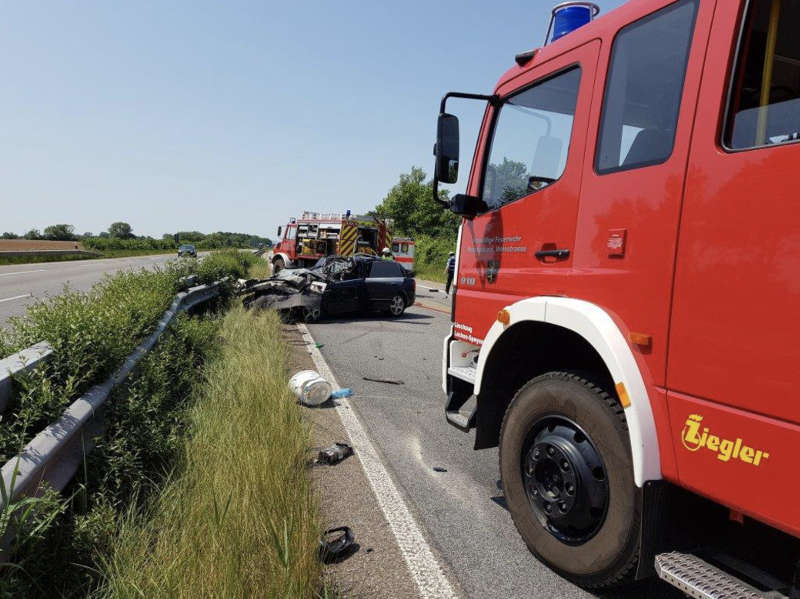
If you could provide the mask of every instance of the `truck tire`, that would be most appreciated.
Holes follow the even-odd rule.
[[[282,257],[278,256],[273,259],[273,274],[276,274],[281,270],[285,268],[285,263]]]
[[[500,469],[505,499],[515,525],[531,552],[552,569],[580,586],[594,588],[616,586],[632,579],[638,559],[641,497],[634,483],[630,443],[623,409],[613,396],[588,380],[568,372],[551,372],[532,379],[517,392],[504,416],[500,439]]]

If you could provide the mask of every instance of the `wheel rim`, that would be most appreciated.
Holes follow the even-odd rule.
[[[534,514],[545,529],[563,543],[571,545],[583,544],[595,535],[605,520],[609,497],[607,472],[602,457],[587,434],[575,422],[563,416],[552,415],[542,418],[535,423],[521,454],[521,470],[525,491]]]
[[[390,310],[393,315],[399,315],[403,312],[404,306],[404,299],[398,295],[393,297],[392,302],[391,300]]]

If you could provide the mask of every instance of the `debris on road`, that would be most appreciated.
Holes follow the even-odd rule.
[[[340,442],[336,442],[332,445],[324,449],[320,450],[316,462],[318,464],[334,465],[342,461],[353,454],[353,450],[351,446],[346,443]]]
[[[436,472],[441,472],[439,473],[447,472],[447,469],[443,467],[439,466],[434,466],[433,469]]]
[[[316,344],[315,342],[315,347],[318,349],[322,348],[326,344],[324,344],[317,342]]]
[[[333,399],[346,398],[352,396],[352,389],[348,388],[344,388],[338,390],[331,393],[330,398]]]
[[[315,407],[325,403],[331,396],[332,387],[330,383],[313,370],[304,370],[294,374],[289,381],[289,388],[302,404],[309,406]]]
[[[404,381],[398,379],[378,378],[363,376],[362,379],[367,381],[390,384],[395,385],[403,385]]]
[[[358,545],[354,543],[354,536],[352,530],[346,526],[332,528],[324,531],[320,546],[320,560],[326,564],[334,563],[347,557],[358,549]]]

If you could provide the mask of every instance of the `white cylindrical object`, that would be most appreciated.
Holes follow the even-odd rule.
[[[304,404],[310,406],[318,406],[328,400],[332,391],[332,387],[330,383],[313,370],[305,370],[296,373],[291,378],[289,382],[289,387],[293,394]]]

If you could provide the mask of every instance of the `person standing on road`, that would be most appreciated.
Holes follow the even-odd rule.
[[[446,281],[445,294],[449,296],[449,291],[453,280],[455,268],[455,253],[450,251],[446,266],[446,271],[447,277]]]

